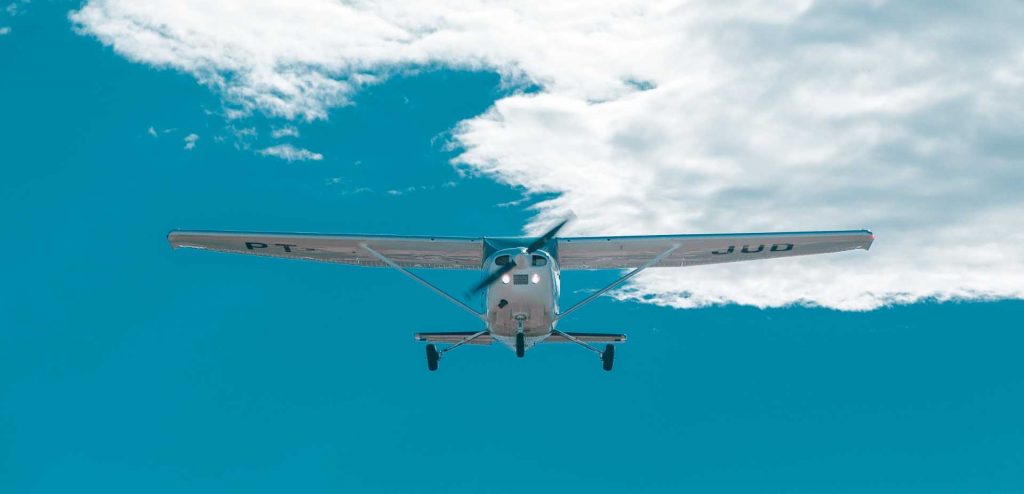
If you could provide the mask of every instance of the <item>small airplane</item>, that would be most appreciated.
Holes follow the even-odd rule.
[[[615,343],[626,342],[625,334],[615,334],[561,331],[557,322],[648,268],[690,266],[828,253],[870,248],[875,236],[869,230],[724,234],[697,234],[583,237],[556,237],[569,220],[565,219],[539,237],[466,237],[182,231],[171,231],[167,237],[172,248],[187,248],[375,267],[391,267],[483,321],[483,329],[474,331],[416,333],[415,340],[428,342],[426,353],[428,370],[435,371],[442,356],[463,345],[499,342],[513,350],[518,358],[538,343],[571,342],[598,354],[605,372],[613,369]],[[561,270],[633,269],[562,312],[558,305]],[[485,309],[480,311],[410,271],[410,268],[482,270],[482,279],[467,291],[467,297],[484,292]],[[605,343],[603,351],[591,344]],[[448,345],[440,350],[435,343]]]

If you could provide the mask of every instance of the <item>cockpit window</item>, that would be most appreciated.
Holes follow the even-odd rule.
[[[495,258],[495,265],[501,266],[506,265],[510,262],[510,256],[508,255],[502,255]]]
[[[532,265],[535,266],[545,266],[547,263],[547,258],[543,256],[535,255],[532,258]]]

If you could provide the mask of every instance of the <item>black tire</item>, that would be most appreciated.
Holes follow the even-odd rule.
[[[438,368],[439,354],[434,344],[428,344],[426,347],[426,352],[428,368],[431,371],[436,371]]]
[[[605,350],[601,356],[604,371],[611,371],[613,367],[614,357],[614,346],[608,343]]]
[[[525,338],[523,332],[518,332],[516,338],[516,343],[515,348],[517,357],[522,358],[525,354]]]

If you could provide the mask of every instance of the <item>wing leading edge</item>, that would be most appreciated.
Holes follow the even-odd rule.
[[[673,235],[557,238],[558,261],[562,270],[628,269],[640,266],[676,245],[680,247],[651,267],[679,267],[839,252],[857,249],[869,249],[875,237],[869,230],[851,230],[845,231]]]
[[[480,269],[483,261],[483,239],[464,237],[429,237],[386,235],[342,235],[200,231],[173,231],[168,234],[168,240],[173,248],[189,248],[272,257],[309,260],[363,266],[382,267],[386,265],[361,247],[364,243],[404,267],[414,268],[461,269]]]
[[[875,237],[869,230],[727,234],[708,234],[555,238],[559,266],[564,270],[628,269],[640,266],[676,245],[680,246],[652,267],[679,267],[837,252],[858,249],[869,249]],[[485,250],[485,239],[469,237],[274,233],[202,231],[171,231],[167,238],[173,248],[190,248],[262,256],[309,260],[372,267],[384,267],[384,263],[361,247],[364,243],[404,267],[412,268],[461,269],[481,269]]]

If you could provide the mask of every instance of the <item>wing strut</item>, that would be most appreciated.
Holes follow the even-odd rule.
[[[680,247],[680,244],[673,244],[671,247],[641,266],[626,274],[600,290],[596,292],[557,315],[554,320],[557,321],[563,318],[587,304],[606,292],[612,289],[636,275],[647,268],[657,263]]]
[[[469,343],[473,340],[481,336],[488,335],[489,331],[485,329],[468,336],[459,341],[452,345],[440,351],[438,355],[442,355],[463,345]]]
[[[463,309],[472,314],[479,319],[486,320],[486,316],[432,284],[402,267],[387,257],[368,246],[366,243],[359,243],[360,247],[368,252],[389,266],[395,269],[433,291]]]
[[[600,356],[602,353],[599,349],[580,339],[568,333],[563,332],[555,328],[551,328],[552,333],[560,336],[571,342],[582,346],[594,352]]]

